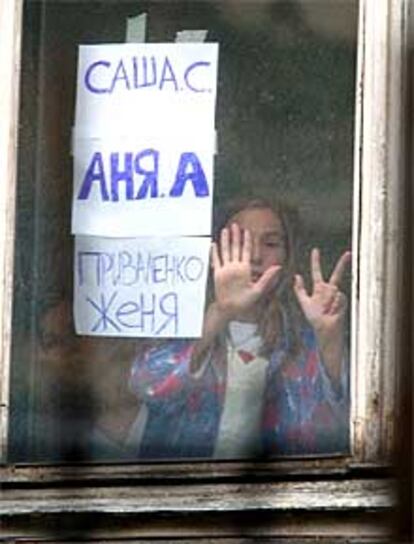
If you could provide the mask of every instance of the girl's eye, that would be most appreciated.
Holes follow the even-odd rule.
[[[281,248],[283,247],[283,243],[279,241],[267,241],[265,244],[266,247],[273,248]]]

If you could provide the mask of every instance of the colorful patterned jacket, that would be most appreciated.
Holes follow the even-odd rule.
[[[131,370],[130,387],[147,404],[148,418],[139,453],[140,458],[161,459],[210,458],[213,454],[223,407],[226,388],[226,350],[224,341],[210,354],[201,374],[195,376],[188,370],[195,343],[188,340],[171,340],[161,346],[150,349],[135,360]],[[288,344],[287,335],[274,350],[267,365],[261,428],[263,458],[291,455],[317,455],[346,453],[348,446],[348,433],[347,364],[345,364],[340,387],[334,388],[320,358],[315,335],[309,327],[301,333],[303,348],[301,355],[286,364]]]

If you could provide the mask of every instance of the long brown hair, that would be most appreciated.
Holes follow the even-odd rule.
[[[289,355],[295,356],[302,347],[300,337],[301,314],[293,290],[294,275],[296,271],[296,258],[298,238],[297,233],[299,226],[298,214],[294,208],[279,200],[260,196],[252,198],[238,198],[231,201],[222,209],[217,214],[214,237],[217,240],[222,229],[231,222],[232,218],[241,211],[255,209],[268,209],[280,220],[283,230],[286,258],[280,277],[274,289],[267,293],[263,304],[263,308],[258,323],[260,336],[263,340],[262,355],[269,356],[279,342],[283,340],[283,335],[289,334],[288,338],[284,337]],[[213,296],[213,286],[210,286],[210,296]]]
[[[283,229],[286,253],[286,259],[278,282],[274,289],[267,293],[263,306],[265,310],[261,313],[258,325],[263,344],[261,351],[262,355],[268,358],[281,340],[287,340],[286,347],[287,361],[295,358],[302,348],[300,329],[302,320],[301,315],[292,287],[295,272],[299,222],[298,215],[295,209],[284,202],[259,196],[252,198],[240,198],[234,199],[215,209],[213,239],[218,240],[221,231],[237,213],[247,209],[270,209],[280,221]],[[168,343],[172,339],[164,339],[147,338],[137,341],[137,353],[138,357],[150,349],[159,347]],[[214,300],[214,282],[211,274],[208,281],[206,303],[207,305]],[[223,346],[222,337],[218,337],[214,343],[216,353],[220,353]]]

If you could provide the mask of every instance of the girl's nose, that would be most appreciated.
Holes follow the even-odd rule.
[[[258,241],[253,239],[252,241],[251,260],[254,263],[259,263],[261,260],[261,256],[260,245]]]

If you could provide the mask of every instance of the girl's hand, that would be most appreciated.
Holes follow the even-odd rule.
[[[256,304],[266,292],[274,283],[282,266],[274,265],[264,271],[257,281],[252,281],[251,264],[252,240],[249,230],[244,230],[243,237],[239,225],[235,223],[221,231],[220,247],[213,243],[212,254],[212,262],[214,270],[214,278],[216,303],[219,311],[229,319],[243,316],[254,308]]]
[[[333,331],[342,321],[346,312],[347,300],[344,294],[340,291],[339,286],[345,270],[350,260],[351,254],[349,251],[345,252],[337,262],[333,272],[328,281],[324,280],[321,267],[319,250],[314,248],[311,253],[311,274],[313,285],[312,292],[308,295],[302,276],[298,275],[295,276],[294,290],[300,305],[305,316],[316,332],[327,333]]]
[[[302,276],[298,275],[295,276],[294,290],[299,303],[306,318],[314,330],[328,371],[335,381],[339,381],[344,345],[344,322],[347,306],[347,300],[344,294],[339,290],[339,285],[351,258],[351,254],[348,250],[340,257],[328,281],[324,280],[321,267],[319,249],[313,249],[311,253],[311,273],[313,285],[310,295],[306,290]]]

